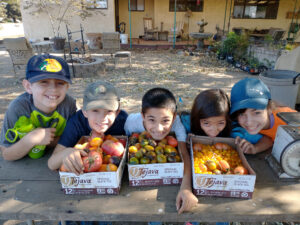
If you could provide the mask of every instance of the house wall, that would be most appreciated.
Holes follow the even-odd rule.
[[[92,15],[83,20],[71,10],[68,10],[65,18],[68,18],[69,28],[72,31],[80,31],[80,25],[81,23],[85,33],[96,32],[115,32],[115,17],[114,0],[108,0],[108,8],[106,9],[89,10],[92,14]],[[21,0],[21,7],[22,19],[24,27],[24,32],[26,37],[31,40],[43,40],[44,37],[52,37],[54,36],[49,18],[45,12],[34,15],[29,13],[35,10],[32,8],[24,9],[24,1],[26,0]],[[59,8],[57,5],[53,10],[47,9],[56,19],[63,13],[58,14]],[[65,23],[61,23],[60,35],[66,37],[66,27]],[[73,34],[73,40],[80,38],[80,33],[75,33],[77,34]],[[55,28],[58,24],[57,20],[55,22]],[[98,13],[101,12],[102,14]]]
[[[154,4],[154,0],[145,0],[145,10],[143,11],[131,11],[131,26],[132,38],[138,38],[139,36],[144,34],[144,30],[143,17],[152,18],[155,25],[154,11],[155,13]],[[129,34],[130,32],[129,14],[128,5],[128,0],[120,0],[119,3],[119,13],[120,23],[125,21],[126,25],[126,29],[125,33]]]
[[[176,12],[176,21],[184,21],[184,32],[186,35],[191,32],[197,32],[199,29],[197,22],[203,19],[209,23],[205,28],[205,32],[216,33],[216,24],[223,30],[226,0],[204,0],[203,12],[193,12],[189,20],[189,26],[188,23],[188,19],[185,15],[185,12]],[[132,12],[132,37],[135,38],[143,34],[143,17],[152,17],[154,20],[154,27],[160,28],[162,21],[164,29],[170,31],[174,21],[174,12],[169,12],[169,0],[145,0],[145,12]],[[294,12],[294,5],[296,0],[280,0],[277,19],[235,19],[231,18],[230,23],[230,32],[233,27],[243,27],[249,29],[266,29],[272,27],[281,28],[287,31],[290,25],[291,19],[286,19],[286,11]],[[128,0],[123,0],[120,4],[120,22],[125,21],[127,25],[126,28],[126,33],[129,33],[129,25]],[[228,25],[230,5],[230,0],[228,0],[225,25],[225,30],[228,30]],[[300,8],[300,3],[298,0],[297,9]],[[234,0],[232,0],[232,13]],[[300,42],[300,37],[296,40]]]

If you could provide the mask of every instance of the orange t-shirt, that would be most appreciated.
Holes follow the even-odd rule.
[[[275,139],[278,126],[282,125],[286,125],[286,123],[277,116],[277,113],[282,112],[297,112],[297,111],[292,109],[288,107],[279,107],[272,111],[272,113],[274,117],[274,123],[272,127],[273,128],[262,130],[259,133],[267,136],[273,139],[273,143]]]

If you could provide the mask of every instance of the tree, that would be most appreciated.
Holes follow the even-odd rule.
[[[6,12],[6,20],[12,20],[13,22],[17,22],[17,20],[21,20],[21,17],[20,4],[19,0],[4,0],[2,1],[6,4],[5,8]]]
[[[89,0],[28,0],[24,2],[24,10],[31,10],[30,14],[34,15],[38,15],[42,13],[46,14],[48,16],[54,36],[55,37],[60,37],[60,28],[62,23],[69,24],[70,18],[75,15],[77,15],[83,20],[92,15],[92,12],[88,8],[91,4]],[[102,11],[94,11],[93,12],[105,15]]]
[[[5,4],[1,3],[0,4],[0,22],[5,21],[7,17],[6,13]]]

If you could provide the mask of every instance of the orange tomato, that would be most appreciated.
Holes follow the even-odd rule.
[[[118,142],[119,140],[111,135],[107,135],[106,137],[105,135],[105,140],[112,140],[114,142]]]
[[[107,170],[107,165],[109,164],[102,164],[99,170],[97,171],[102,172],[106,172]]]
[[[199,168],[201,172],[207,172],[207,168],[204,164],[200,163],[199,164]]]
[[[230,166],[228,162],[225,160],[220,160],[219,163],[218,163],[221,170],[221,171],[226,172],[228,172],[230,170]]]
[[[193,146],[193,150],[196,151],[201,151],[202,149],[202,144],[200,143],[195,143]]]
[[[96,148],[100,146],[103,142],[103,139],[100,137],[96,137],[92,139],[89,143],[90,146],[92,147],[96,147]]]
[[[167,141],[168,145],[175,147],[177,147],[178,143],[176,139],[177,138],[175,138],[172,136],[167,136]]]
[[[216,149],[221,150],[226,150],[230,149],[230,146],[228,144],[222,143],[215,143],[214,145]]]
[[[108,164],[109,162],[110,157],[111,159],[111,155],[105,155],[103,158],[103,162],[104,164]]]
[[[242,166],[238,166],[234,169],[233,173],[236,174],[243,175],[248,174],[248,170],[244,167]]]
[[[114,164],[110,163],[107,165],[106,171],[110,172],[117,171],[118,167]]]

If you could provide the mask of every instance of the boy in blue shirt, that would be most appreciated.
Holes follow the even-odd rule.
[[[113,85],[107,82],[99,81],[98,82],[92,83],[84,90],[83,109],[75,113],[67,123],[66,128],[58,144],[48,162],[48,167],[52,170],[56,170],[63,164],[67,170],[78,175],[84,171],[83,163],[80,157],[88,155],[85,151],[76,149],[73,148],[82,136],[101,137],[105,135],[125,135],[124,126],[127,117],[127,113],[120,109],[120,97]]]

